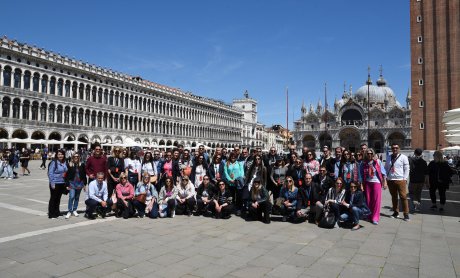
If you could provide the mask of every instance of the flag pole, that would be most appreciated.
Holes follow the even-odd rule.
[[[288,118],[289,110],[289,103],[288,92],[288,88],[286,85],[286,132],[287,130],[286,139],[286,147],[289,148],[289,116]]]

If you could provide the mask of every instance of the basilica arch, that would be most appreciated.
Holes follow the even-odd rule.
[[[352,152],[358,151],[360,148],[361,139],[360,134],[358,129],[349,127],[341,130],[339,134],[340,144],[340,146],[344,147]]]
[[[399,148],[404,148],[405,144],[404,145],[405,137],[401,132],[397,132],[397,131],[392,133],[388,136],[388,140],[389,144],[397,144],[401,147]]]
[[[330,148],[332,147],[332,136],[328,133],[322,133],[319,137],[320,147],[327,146]]]
[[[373,150],[377,153],[381,153],[385,152],[384,147],[385,142],[384,137],[381,132],[377,131],[373,131],[369,136],[369,147],[375,149]]]
[[[314,137],[315,136],[309,135],[305,135],[302,141],[303,148],[304,147],[308,147],[310,149],[315,149],[316,147],[316,141]]]

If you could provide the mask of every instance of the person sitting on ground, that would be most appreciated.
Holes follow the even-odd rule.
[[[186,215],[190,216],[194,210],[196,203],[195,195],[196,195],[195,187],[190,181],[188,176],[183,176],[180,182],[177,186],[176,204],[176,214],[181,215]]]
[[[168,216],[172,218],[174,218],[175,214],[176,204],[177,188],[174,186],[172,177],[166,177],[164,180],[164,185],[161,189],[159,195],[159,202],[158,200],[159,208],[159,216],[162,218]]]
[[[120,175],[120,183],[116,186],[117,206],[118,211],[117,213],[117,217],[122,216],[125,220],[134,215],[133,203],[132,203],[134,196],[134,189],[132,184],[128,181],[125,172]]]
[[[232,201],[233,199],[231,191],[228,189],[224,181],[220,181],[218,184],[219,188],[218,192],[213,200],[210,205],[210,210],[214,213],[214,217],[218,219],[220,218],[225,219],[231,218],[231,214],[233,210],[233,206]]]
[[[360,218],[362,218],[364,213],[365,204],[363,200],[364,199],[362,191],[359,190],[357,183],[352,182],[350,185],[350,191],[346,191],[345,198],[341,203],[344,208],[342,213],[340,219],[345,222],[350,221],[352,225],[352,230],[354,231],[360,229],[361,227],[359,223]]]
[[[104,179],[105,177],[104,172],[98,172],[96,175],[96,179],[91,182],[88,187],[88,199],[84,202],[87,206],[85,217],[89,219],[96,219],[93,215],[94,211],[98,211],[103,219],[107,213],[112,205],[112,201],[108,198],[108,194],[107,185]]]
[[[331,187],[328,192],[326,197],[325,206],[327,205],[333,212],[335,216],[336,221],[337,220],[339,219],[342,202],[344,200],[346,191],[344,187],[343,181],[340,177],[336,179],[335,186],[336,187]]]
[[[266,188],[262,186],[260,178],[255,178],[252,183],[252,187],[250,192],[249,209],[249,213],[248,220],[262,220],[265,224],[270,224],[270,215],[272,208],[272,204],[270,203],[269,196],[268,192]]]
[[[296,210],[297,206],[297,202],[298,188],[294,184],[294,182],[291,176],[287,176],[285,180],[286,181],[286,185],[282,187],[280,193],[280,197],[276,201],[278,202],[274,205],[277,206],[282,216],[282,222],[286,222],[289,218],[290,220],[294,220]]]
[[[144,172],[142,176],[142,181],[136,185],[135,194],[134,192],[135,197],[133,201],[133,205],[137,212],[139,217],[142,218],[144,217],[146,212],[150,218],[158,218],[158,204],[157,202],[158,198],[158,194],[154,186],[150,182],[150,175],[148,172]]]
[[[309,221],[314,221],[316,204],[320,200],[320,196],[318,192],[321,190],[318,184],[314,182],[311,174],[307,173],[305,177],[305,180],[302,186],[298,188],[297,202],[296,215],[299,220],[303,218],[308,217]]]
[[[210,182],[210,177],[206,175],[206,176],[203,177],[203,181],[200,185],[197,190],[197,194],[196,198],[197,204],[197,210],[196,214],[198,215],[203,214],[203,215],[207,215],[208,211],[210,211],[210,204],[212,203],[215,193],[215,189],[214,185]]]

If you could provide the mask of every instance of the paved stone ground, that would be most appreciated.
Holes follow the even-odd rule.
[[[112,217],[102,220],[89,221],[81,216],[77,218],[50,220],[46,216],[49,193],[45,171],[38,169],[38,162],[33,161],[30,166],[33,175],[13,180],[0,180],[0,277],[232,277],[434,277],[456,277],[460,275],[460,187],[458,183],[450,189],[445,214],[429,211],[428,193],[424,192],[423,214],[412,215],[412,221],[408,223],[383,216],[380,225],[375,226],[363,221],[364,228],[354,232],[344,229],[325,230],[308,223],[293,224],[274,221],[269,225],[256,222],[247,223],[236,217],[226,220],[218,220],[209,218],[177,216],[173,219],[133,219],[125,220]],[[390,197],[387,190],[383,195],[384,214],[389,214]],[[62,198],[62,211],[66,211],[67,195]]]

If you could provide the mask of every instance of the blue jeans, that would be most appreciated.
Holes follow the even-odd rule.
[[[347,209],[342,215],[341,213],[340,219],[345,222],[349,221],[355,225],[359,224],[359,221],[360,219],[363,215],[364,214],[363,209],[353,206],[351,209]]]
[[[68,211],[69,212],[77,211],[79,201],[79,197],[82,189],[76,189],[70,188],[69,192]]]

